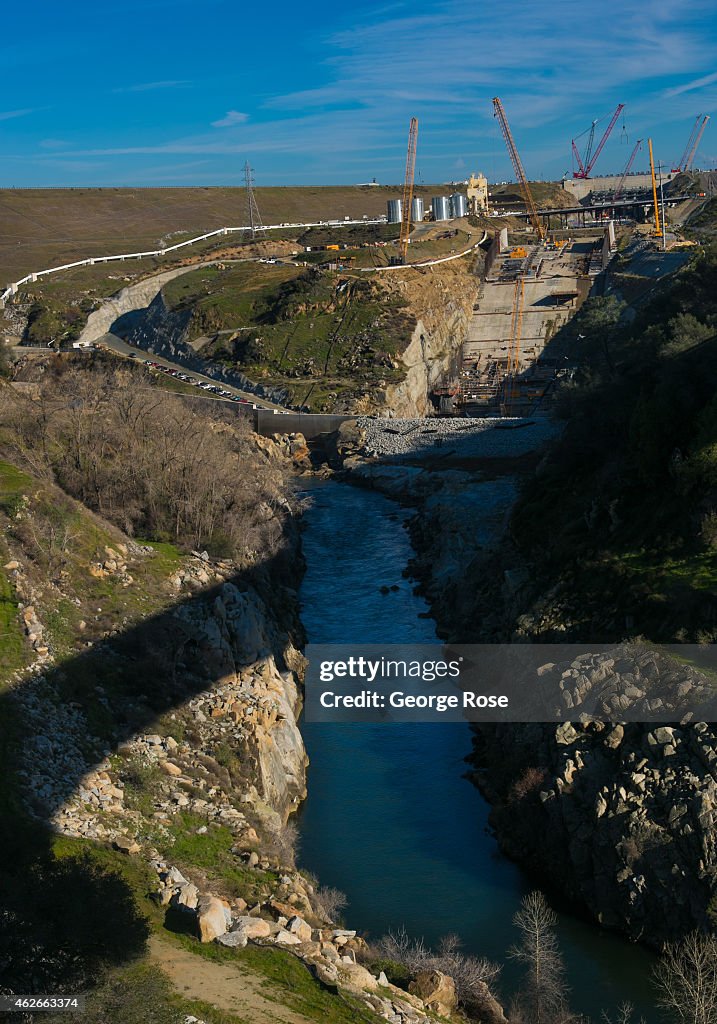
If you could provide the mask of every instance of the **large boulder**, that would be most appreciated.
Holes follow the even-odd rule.
[[[455,1009],[457,1002],[455,983],[451,977],[438,970],[420,971],[413,982],[409,986],[409,992],[419,997],[423,1002],[427,1009],[444,1016],[448,1015]]]
[[[307,942],[311,940],[312,936],[312,930],[310,925],[298,915],[294,915],[287,923],[286,928],[289,932],[297,936],[301,942]]]
[[[227,932],[227,922],[224,903],[215,896],[204,895],[198,900],[197,913],[197,923],[199,938],[202,943],[211,942]]]
[[[265,919],[246,916],[241,916],[235,922],[231,932],[240,932],[244,934],[247,939],[266,938],[272,933],[271,925]]]

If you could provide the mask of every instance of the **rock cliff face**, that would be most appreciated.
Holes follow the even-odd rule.
[[[385,407],[390,414],[397,417],[424,416],[432,410],[428,392],[456,363],[466,337],[472,309],[479,291],[479,278],[467,259],[429,269],[419,276],[415,273],[400,280],[384,281],[408,302],[408,311],[416,315],[416,325],[409,344],[400,359],[406,370],[406,378],[399,383],[390,385],[386,388]]]
[[[717,890],[717,855],[715,846],[717,733],[704,723],[689,727],[565,723],[561,725],[514,725],[480,729],[476,741],[476,780],[495,804],[493,819],[502,848],[548,884],[588,911],[597,921],[653,946],[682,936],[695,927],[709,926],[708,910]]]

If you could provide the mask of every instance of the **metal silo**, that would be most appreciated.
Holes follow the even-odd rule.
[[[390,199],[387,203],[387,223],[400,223],[402,220],[402,199]]]
[[[435,196],[431,198],[432,212],[434,221],[444,221],[450,219],[450,202],[448,196]]]
[[[467,199],[465,195],[459,193],[455,193],[450,196],[451,210],[451,214],[453,218],[465,217],[467,214]]]
[[[411,220],[415,223],[423,221],[424,215],[424,200],[420,197],[413,197],[411,205]]]

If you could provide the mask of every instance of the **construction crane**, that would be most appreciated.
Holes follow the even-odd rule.
[[[679,173],[686,169],[687,159],[698,132],[702,115],[698,114],[696,118],[689,137],[681,157],[676,166],[671,167],[672,173]]]
[[[494,115],[498,118],[502,132],[517,179],[522,189],[530,221],[540,242],[545,239],[545,230],[539,216],[520,157],[511,133],[502,103],[498,97],[493,97]]]
[[[625,105],[619,103],[594,153],[592,151],[596,126],[599,122],[593,121],[590,130],[590,134],[584,160],[577,147],[575,138],[572,141],[572,150],[578,165],[578,170],[573,172],[573,179],[588,179],[600,154],[621,114]]]
[[[709,115],[698,114],[696,118],[691,132],[684,150],[677,166],[672,168],[672,173],[677,173],[689,171],[706,126],[709,119]]]
[[[689,171],[691,167],[703,134],[710,116],[708,115],[704,115],[699,129],[686,159],[683,163],[681,170],[685,172]]]
[[[663,228],[661,227],[657,191],[657,187],[653,155],[652,141],[649,137],[648,142],[650,165],[652,185],[655,222],[655,226],[654,237],[662,237],[663,233]]]
[[[520,361],[520,345],[522,330],[522,322],[524,303],[524,278],[521,276],[516,278],[512,309],[511,326],[502,410],[503,415],[511,416],[517,395],[517,388],[516,384]]]
[[[401,264],[406,264],[411,226],[411,210],[413,197],[418,128],[418,119],[413,117],[410,122],[402,205],[402,216],[399,240],[399,260]]]
[[[641,147],[642,140],[638,139],[629,158],[618,184],[618,185],[613,194],[612,201],[615,202],[622,196],[624,185],[626,178],[629,174],[637,154]]]

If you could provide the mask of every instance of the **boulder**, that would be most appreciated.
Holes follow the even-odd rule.
[[[227,924],[224,904],[216,897],[204,894],[199,900],[197,910],[197,923],[199,938],[202,943],[210,942],[227,932]]]
[[[338,970],[333,964],[322,961],[318,961],[313,964],[313,968],[316,978],[323,984],[335,988],[338,980]]]
[[[312,928],[308,923],[299,916],[295,915],[288,920],[286,928],[291,933],[297,936],[301,942],[307,942],[311,940],[312,936]]]
[[[342,982],[349,987],[365,991],[375,991],[379,985],[377,978],[372,975],[366,968],[358,964],[341,962],[337,967]]]
[[[182,769],[171,761],[165,760],[160,762],[160,768],[168,775],[173,777],[182,776]]]
[[[140,845],[136,841],[125,836],[119,836],[112,842],[115,849],[125,854],[132,855],[139,853],[141,849]]]
[[[301,943],[301,940],[295,935],[283,929],[278,932],[275,940],[277,944],[284,945],[297,945]]]
[[[419,997],[428,1009],[441,1015],[448,1016],[456,1006],[457,1001],[454,981],[451,977],[437,970],[419,972],[415,980],[409,984],[409,992]]]
[[[246,935],[247,939],[264,938],[268,937],[271,933],[271,927],[269,923],[263,919],[247,916],[241,916],[235,920],[232,931],[241,931]]]
[[[189,910],[196,910],[199,900],[199,892],[196,886],[190,882],[181,887],[177,893],[172,897],[171,904],[174,906],[185,908]]]
[[[247,944],[248,940],[244,931],[232,931],[218,936],[216,941],[221,945],[233,948],[244,948]]]

